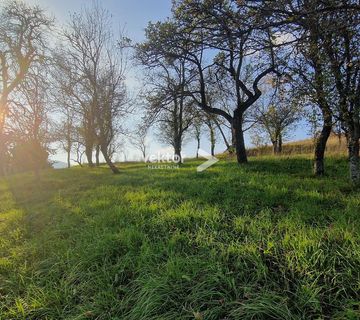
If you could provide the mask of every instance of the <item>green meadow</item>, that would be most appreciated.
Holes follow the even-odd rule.
[[[202,174],[196,173],[196,166],[202,162],[189,161],[178,170],[149,170],[144,163],[120,165],[121,174],[113,176],[107,168],[90,169],[86,168],[42,172],[38,182],[31,173],[12,176],[0,181],[0,319],[144,319],[163,320],[184,319],[207,320],[228,319],[360,319],[360,192],[349,184],[346,158],[334,157],[327,160],[328,176],[316,179],[311,172],[312,161],[306,155],[288,158],[267,157],[252,159],[248,165],[238,166],[235,162],[222,161]]]

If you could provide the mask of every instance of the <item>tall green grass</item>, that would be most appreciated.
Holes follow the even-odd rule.
[[[103,168],[93,170],[76,168],[69,170],[43,172],[37,183],[30,174],[14,176],[0,182],[0,319],[261,319],[360,319],[360,293],[360,192],[348,185],[346,160],[340,157],[329,159],[327,164],[329,176],[318,179],[311,175],[311,161],[306,157],[278,158],[257,158],[245,166],[223,161],[202,174],[196,173],[196,162],[188,162],[179,170],[148,170],[145,165],[128,164],[117,177]]]

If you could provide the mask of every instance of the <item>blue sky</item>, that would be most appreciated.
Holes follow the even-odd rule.
[[[128,36],[136,42],[144,40],[144,31],[149,21],[155,21],[162,20],[169,16],[171,12],[171,0],[99,0],[99,3],[111,13],[115,28],[124,28]],[[91,4],[92,0],[24,0],[30,4],[37,4],[46,9],[49,14],[54,16],[58,25],[63,25],[68,21],[69,13],[80,11],[83,6]],[[139,72],[134,70],[128,75],[129,90],[136,94],[136,86],[139,82],[138,77]],[[149,138],[149,142],[151,149],[151,153],[156,153],[160,150],[170,150],[169,146],[164,146],[159,144],[152,134]],[[197,153],[195,143],[191,141],[184,146],[184,152],[185,156],[193,156]],[[135,159],[141,155],[128,143],[125,152],[128,159]],[[293,139],[300,139],[305,138],[308,130],[304,126],[300,126],[294,135]],[[220,152],[224,151],[225,147],[219,134],[216,151]],[[203,139],[203,144],[202,148],[205,150],[211,150],[206,133]],[[60,152],[51,158],[64,161],[66,158],[64,154]],[[248,145],[250,144],[250,138],[246,137]],[[118,157],[123,159],[123,151]],[[133,127],[132,122],[129,127]]]
[[[126,27],[129,37],[136,41],[143,39],[144,33],[144,29],[149,21],[165,19],[169,15],[171,7],[171,0],[150,0],[146,1],[142,0],[102,0],[98,2],[113,15],[114,22]],[[24,0],[27,2],[33,4],[37,4],[44,8],[56,18],[57,22],[63,23],[67,21],[70,12],[79,11],[83,6],[91,3],[91,0]]]

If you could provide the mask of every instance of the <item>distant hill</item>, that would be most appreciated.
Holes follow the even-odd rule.
[[[308,139],[304,140],[297,141],[284,143],[282,155],[310,154],[314,153],[314,149],[315,147],[313,139]],[[341,154],[346,153],[347,149],[346,143],[346,139],[343,135],[340,139],[338,135],[332,134],[329,139],[327,144],[326,153],[335,154]],[[273,154],[273,150],[272,146],[268,145],[263,147],[256,148],[252,148],[248,150],[248,156],[256,156],[269,155]]]
[[[283,144],[283,150],[281,155],[289,156],[290,155],[310,155],[314,153],[315,149],[314,140],[312,139],[306,139],[297,141],[287,142]],[[333,155],[340,154],[342,155],[347,153],[347,144],[345,136],[340,137],[332,133],[329,139],[327,145],[326,149],[326,153]],[[262,147],[256,147],[247,149],[247,154],[251,157],[266,156],[273,155],[273,149],[272,145],[267,145]],[[230,159],[236,156],[234,154],[230,154],[226,152],[224,153],[215,155],[219,158],[224,159]]]

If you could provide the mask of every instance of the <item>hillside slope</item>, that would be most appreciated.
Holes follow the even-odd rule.
[[[313,139],[308,139],[304,140],[288,142],[284,143],[282,155],[302,155],[313,154],[315,147]],[[340,137],[334,134],[332,134],[329,139],[327,144],[326,153],[328,155],[340,154],[343,155],[347,153],[347,144],[345,136]],[[263,146],[265,147],[253,148],[249,149],[248,152],[249,156],[273,155],[273,150],[272,146]]]
[[[143,163],[124,166],[120,175],[114,176],[106,169],[74,169],[42,172],[41,181],[34,182],[32,175],[19,175],[0,181],[0,319],[207,319],[358,319],[360,315],[360,223],[360,191],[351,189],[347,181],[347,164],[344,158],[332,158],[327,161],[329,176],[317,180],[311,174],[311,162],[308,157],[253,159],[249,165],[240,167],[235,162],[221,162],[202,174],[196,174],[196,162],[187,163],[179,170],[149,170]]]

